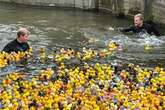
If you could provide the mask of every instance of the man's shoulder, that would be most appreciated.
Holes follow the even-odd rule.
[[[4,46],[3,51],[8,52],[10,52],[11,49],[15,47],[15,39],[9,42],[9,43]]]
[[[9,45],[14,44],[18,43],[17,42],[15,38],[14,40],[13,40],[8,43]]]
[[[15,39],[11,41],[4,47],[15,48],[18,44],[18,43],[16,39]]]

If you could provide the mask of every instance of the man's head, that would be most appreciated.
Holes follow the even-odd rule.
[[[30,32],[25,28],[22,27],[21,29],[20,27],[17,33],[17,40],[22,43],[25,42],[27,42],[28,41]]]
[[[141,27],[143,24],[143,18],[142,14],[136,14],[134,17],[134,25],[137,27]]]

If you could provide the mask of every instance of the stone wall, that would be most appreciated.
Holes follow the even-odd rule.
[[[165,25],[165,0],[0,0],[1,3],[1,1],[5,2],[22,4],[29,5],[49,6],[52,7],[74,7],[84,9],[94,9],[103,10],[107,10],[113,13],[125,15],[133,15],[137,13],[141,13],[144,14],[145,19],[149,20],[153,20],[158,22],[160,23],[164,23]]]

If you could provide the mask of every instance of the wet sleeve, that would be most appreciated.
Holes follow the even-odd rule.
[[[128,32],[133,31],[133,26],[131,26],[129,27],[123,28],[119,31],[124,32]]]

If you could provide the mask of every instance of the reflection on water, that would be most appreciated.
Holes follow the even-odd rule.
[[[72,48],[80,50],[84,47],[92,48],[98,50],[106,47],[109,41],[113,41],[119,43],[121,47],[121,51],[116,54],[115,58],[122,61],[127,61],[140,64],[145,64],[148,66],[154,66],[159,63],[164,66],[165,64],[165,36],[158,37],[154,36],[149,36],[148,34],[130,35],[125,35],[121,33],[113,31],[113,27],[126,26],[131,24],[129,20],[123,19],[118,19],[108,14],[102,13],[97,13],[80,11],[76,10],[50,9],[51,10],[45,9],[36,9],[28,7],[19,7],[7,5],[0,4],[0,49],[2,50],[5,44],[15,38],[16,30],[21,26],[25,26],[29,28],[31,33],[29,41],[35,51],[42,47],[48,49],[54,50],[61,47]],[[110,31],[110,27],[112,28]]]

